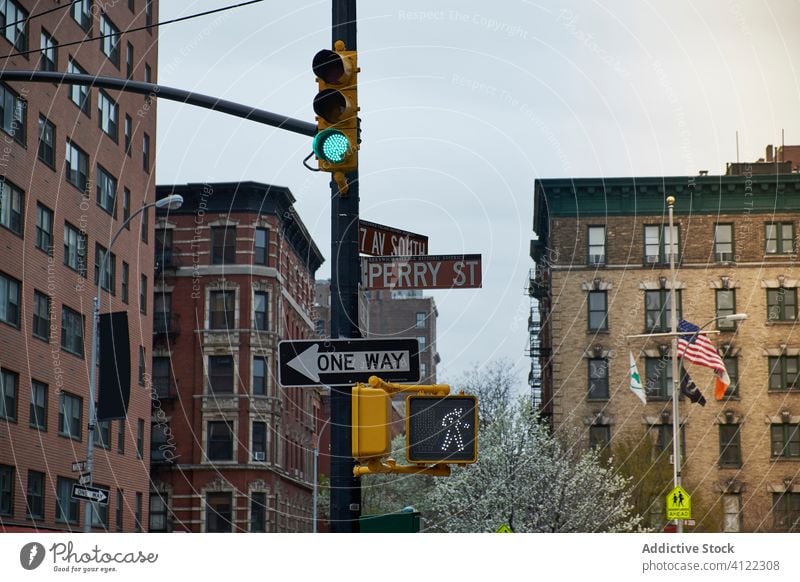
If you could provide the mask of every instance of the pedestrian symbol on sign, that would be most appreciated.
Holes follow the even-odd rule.
[[[461,430],[467,431],[471,428],[468,423],[462,421],[462,416],[464,412],[462,408],[457,408],[444,416],[441,423],[442,427],[446,429],[446,431],[441,450],[446,451],[450,449],[451,444],[455,445],[455,451],[462,451],[465,445]]]

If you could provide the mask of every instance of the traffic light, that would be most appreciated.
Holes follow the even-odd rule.
[[[477,427],[478,413],[477,398],[472,395],[439,396],[423,395],[412,395],[407,398],[406,414],[407,458],[410,463],[424,463],[470,464],[477,461]]]
[[[321,50],[314,57],[312,67],[317,79],[319,91],[314,99],[313,106],[317,121],[317,133],[313,141],[313,152],[319,162],[319,170],[344,173],[354,171],[358,165],[357,74],[357,56],[355,51],[346,51],[344,42],[340,40],[334,44],[334,50]]]
[[[354,458],[359,459],[379,458],[388,454],[390,446],[391,402],[388,393],[381,389],[369,387],[358,383],[352,390],[352,453]]]

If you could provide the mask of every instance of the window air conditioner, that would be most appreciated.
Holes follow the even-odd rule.
[[[648,264],[655,264],[659,263],[659,256],[657,255],[646,255],[645,262]]]
[[[265,452],[254,452],[254,460],[257,461],[265,461]]]

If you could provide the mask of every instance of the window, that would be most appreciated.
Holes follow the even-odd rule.
[[[227,533],[232,533],[232,493],[208,493],[206,496],[206,513],[205,518],[206,532]]]
[[[129,265],[123,260],[121,271],[121,298],[123,302],[127,304],[129,300]]]
[[[728,315],[732,315],[736,313],[735,306],[735,289],[718,289],[715,291],[716,301],[716,316],[720,317]],[[716,322],[718,330],[728,331],[736,329],[736,321],[723,321],[719,320]]]
[[[138,419],[137,422],[136,452],[138,459],[143,459],[144,455],[143,453],[145,424],[143,419]]]
[[[144,346],[139,346],[138,355],[138,381],[140,385],[144,386],[146,379],[145,349]]]
[[[172,229],[157,229],[155,232],[156,257],[157,269],[170,268],[174,266],[173,255],[173,233]]]
[[[589,447],[591,448],[604,449],[609,445],[611,436],[611,427],[608,425],[591,425],[589,428]]]
[[[21,283],[15,279],[0,272],[0,320],[14,327],[19,327],[20,305],[20,291]]]
[[[31,384],[31,399],[29,411],[29,425],[43,431],[47,429],[47,411],[48,389],[47,384],[32,379]]]
[[[29,470],[28,473],[26,502],[27,504],[27,517],[34,519],[44,519],[44,496],[45,474],[37,471]]]
[[[153,13],[152,0],[145,0],[145,25],[149,27],[153,25]],[[152,34],[152,29],[148,29],[148,32]]]
[[[143,273],[140,277],[139,309],[140,313],[147,314],[147,299],[148,295],[147,286],[147,277]]]
[[[53,212],[47,207],[37,202],[36,233],[36,246],[49,255],[52,255],[53,249]]]
[[[143,139],[143,170],[149,173],[150,169],[150,138],[148,134],[144,132]]]
[[[89,177],[88,172],[89,159],[86,153],[69,140],[66,141],[66,178],[68,182],[72,184],[82,192],[86,192]]]
[[[38,159],[52,168],[55,168],[55,126],[46,117],[39,115],[39,131],[38,154]]]
[[[16,421],[17,417],[18,381],[18,374],[4,368],[0,368],[0,419]]]
[[[602,265],[606,263],[606,237],[605,226],[588,226],[588,265]]]
[[[800,458],[800,424],[782,423],[784,424],[771,424],[771,454],[772,458]]]
[[[142,212],[142,215],[140,231],[140,237],[141,241],[147,243],[149,235],[149,208],[145,208]]]
[[[16,50],[21,52],[27,50],[27,28],[28,12],[24,9],[14,0],[5,0],[0,3],[0,19],[3,25],[3,34],[8,41],[14,46]]]
[[[773,508],[774,530],[784,532],[795,532],[800,531],[800,493],[785,492],[783,493],[773,493]]]
[[[425,328],[426,326],[426,313],[424,312],[416,312],[415,316],[416,322],[415,327],[418,328]]]
[[[147,83],[152,83],[152,71],[150,65],[147,63],[145,63],[144,70],[144,82]],[[149,94],[145,99],[149,100]]]
[[[725,397],[739,397],[738,357],[727,356],[723,358],[724,365],[725,365],[730,381],[730,383],[725,393]]]
[[[69,85],[69,99],[84,113],[89,117],[91,106],[91,96],[90,87],[85,85]],[[67,72],[77,74],[87,74],[87,72],[76,62],[70,57]]]
[[[92,0],[78,0],[72,5],[71,14],[73,19],[80,27],[86,31],[89,31],[91,27],[92,15]]]
[[[593,400],[607,400],[609,396],[608,360],[604,358],[593,358],[588,360],[588,372],[589,378],[588,399]]]
[[[171,462],[173,456],[167,454],[167,450],[172,448],[169,443],[170,428],[168,423],[163,422],[151,423],[151,434],[150,461],[154,463],[159,462]]]
[[[233,384],[234,380],[233,360],[233,356],[208,356],[208,381],[210,393],[232,393],[234,388]]]
[[[46,30],[42,29],[40,38],[41,40],[41,47],[39,66],[40,71],[48,71],[52,72],[57,70],[57,49],[58,43]]]
[[[120,56],[119,51],[120,31],[104,13],[100,19],[101,50],[116,67],[119,67]]]
[[[0,515],[5,516],[11,516],[13,512],[13,487],[14,477],[13,479],[14,468],[6,465],[0,465]]]
[[[236,238],[236,226],[228,226],[226,227],[211,227],[211,233],[212,255],[212,264],[236,263],[236,250],[235,246]]]
[[[130,212],[131,192],[127,187],[123,187],[123,214],[122,218],[126,229],[130,231],[130,224],[129,219],[131,215]]]
[[[645,300],[646,330],[650,332],[665,332],[671,329],[671,304],[672,306],[671,292],[667,290],[645,291]],[[677,314],[678,321],[682,320],[681,291],[677,290],[676,294]]]
[[[255,395],[267,395],[267,391],[268,387],[267,383],[268,379],[267,373],[268,367],[268,360],[264,357],[253,357],[253,388],[252,393]]]
[[[98,124],[102,131],[116,142],[118,138],[118,104],[110,98],[102,89],[98,94]]]
[[[167,500],[168,497],[166,493],[161,494],[157,493],[150,493],[149,532],[167,532],[168,505]]]
[[[116,493],[115,525],[118,532],[124,531],[123,530],[124,500],[123,491],[117,488]]]
[[[33,327],[32,331],[34,336],[49,342],[50,328],[50,297],[36,290],[34,291],[33,312]]]
[[[791,356],[784,355],[769,357],[769,367],[770,371],[769,384],[769,390],[795,390],[800,389],[800,383],[798,383],[798,374],[800,371],[800,357],[796,356]]]
[[[767,295],[768,321],[795,321],[797,310],[797,293],[796,288],[782,288],[767,289]]]
[[[0,225],[19,235],[23,234],[23,221],[24,195],[22,191],[6,180],[0,182]]]
[[[74,270],[78,272],[86,278],[86,269],[87,239],[86,235],[69,223],[65,223],[64,234],[64,264]]]
[[[27,107],[26,102],[22,99],[12,90],[4,84],[0,83],[0,106],[2,109],[0,116],[1,128],[17,142],[24,146],[26,141],[26,111]]]
[[[235,328],[235,291],[210,291],[210,306],[209,329],[231,329]]]
[[[786,223],[769,223],[765,224],[765,254],[789,254],[794,253],[794,225],[791,221]]]
[[[423,381],[427,380],[428,376],[427,369],[427,364],[424,362],[420,362],[420,377],[422,381]]]
[[[80,504],[78,500],[72,498],[72,487],[78,483],[76,481],[62,477],[57,477],[57,492],[56,521],[74,524],[78,524],[79,520],[79,516]]]
[[[84,349],[83,316],[79,313],[66,306],[62,306],[62,315],[61,348],[78,356],[83,357]]]
[[[255,241],[254,245],[255,249],[254,263],[261,265],[268,265],[268,252],[269,230],[264,228],[256,228],[255,233]]]
[[[154,295],[154,333],[166,333],[172,331],[172,293],[160,291]]]
[[[716,262],[730,262],[734,260],[733,228],[733,224],[716,224],[714,228],[714,253]]]
[[[720,454],[719,463],[720,467],[736,468],[741,467],[740,425],[736,424],[719,424]]]
[[[657,358],[649,357],[645,359],[646,365],[646,391],[648,399],[663,399],[671,397],[673,388],[672,379],[672,370],[671,359],[667,358]]]
[[[113,295],[115,292],[116,263],[116,257],[114,253],[110,253],[102,246],[96,243],[95,254],[95,271],[94,284],[100,283],[101,288],[108,291]],[[102,274],[100,273],[101,263],[105,262]]]
[[[152,364],[152,376],[153,388],[158,398],[169,398],[171,390],[171,370],[169,357],[154,357]]]
[[[267,460],[267,424],[263,422],[252,422],[252,460],[260,462]]]
[[[419,347],[419,353],[422,354],[426,349],[426,337],[424,336],[417,336],[416,340],[417,339]]]
[[[668,452],[671,456],[673,449],[673,428],[672,424],[661,424],[654,427],[657,433],[655,448],[657,453],[661,453]],[[685,435],[683,425],[680,429],[681,439],[681,451],[685,451]],[[685,453],[682,452],[681,457],[683,460],[685,457]]]
[[[81,440],[82,420],[82,398],[65,392],[60,392],[59,415],[59,434],[76,440]]]
[[[590,291],[588,294],[588,329],[592,331],[608,330],[607,307],[607,291]]]
[[[132,44],[128,41],[126,48],[126,77],[130,80],[133,76],[134,54],[134,48]]]
[[[253,325],[254,329],[261,331],[265,331],[269,329],[268,306],[268,294],[265,292],[254,292],[254,316]]]
[[[207,423],[207,456],[209,460],[216,461],[224,461],[233,460],[233,430],[232,423],[225,421],[211,421]]]
[[[128,7],[131,12],[135,12],[135,1],[133,0],[128,0]]]
[[[116,203],[117,179],[107,172],[102,166],[97,165],[97,204],[112,216],[116,217]]]
[[[94,446],[106,449],[111,449],[111,420],[97,420],[95,425],[94,434]],[[95,406],[97,410],[97,403]]]
[[[250,531],[256,533],[263,533],[267,531],[266,526],[266,493],[262,492],[252,492],[250,498]]]
[[[670,247],[677,263],[679,254],[680,249],[679,244],[679,228],[677,225],[673,226],[672,234],[671,238],[668,227],[660,225],[647,225],[644,232],[645,244],[645,264],[660,264],[669,263],[670,259]]]
[[[117,451],[120,455],[125,453],[125,445],[126,423],[126,419],[120,419],[118,423]]]
[[[129,156],[131,155],[132,136],[132,120],[130,116],[126,114],[124,124],[124,145],[126,154]]]
[[[140,491],[135,494],[135,532],[142,532],[142,524],[141,526],[142,519],[143,499],[143,495]]]

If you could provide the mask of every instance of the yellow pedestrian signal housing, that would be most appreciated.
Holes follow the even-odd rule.
[[[369,387],[358,383],[352,390],[352,453],[354,458],[359,459],[379,458],[388,454],[390,449],[391,402],[388,393],[381,389]]]
[[[319,91],[314,99],[313,106],[317,121],[317,134],[314,138],[312,149],[318,161],[319,170],[344,173],[354,171],[358,165],[358,149],[357,56],[355,51],[346,51],[344,43],[340,40],[334,44],[334,50],[321,50],[314,57],[312,67],[317,79]]]
[[[473,395],[452,395],[448,396],[410,395],[407,399],[406,414],[407,460],[412,463],[428,464],[432,463],[465,464],[477,462],[477,438],[478,416],[477,398]]]

